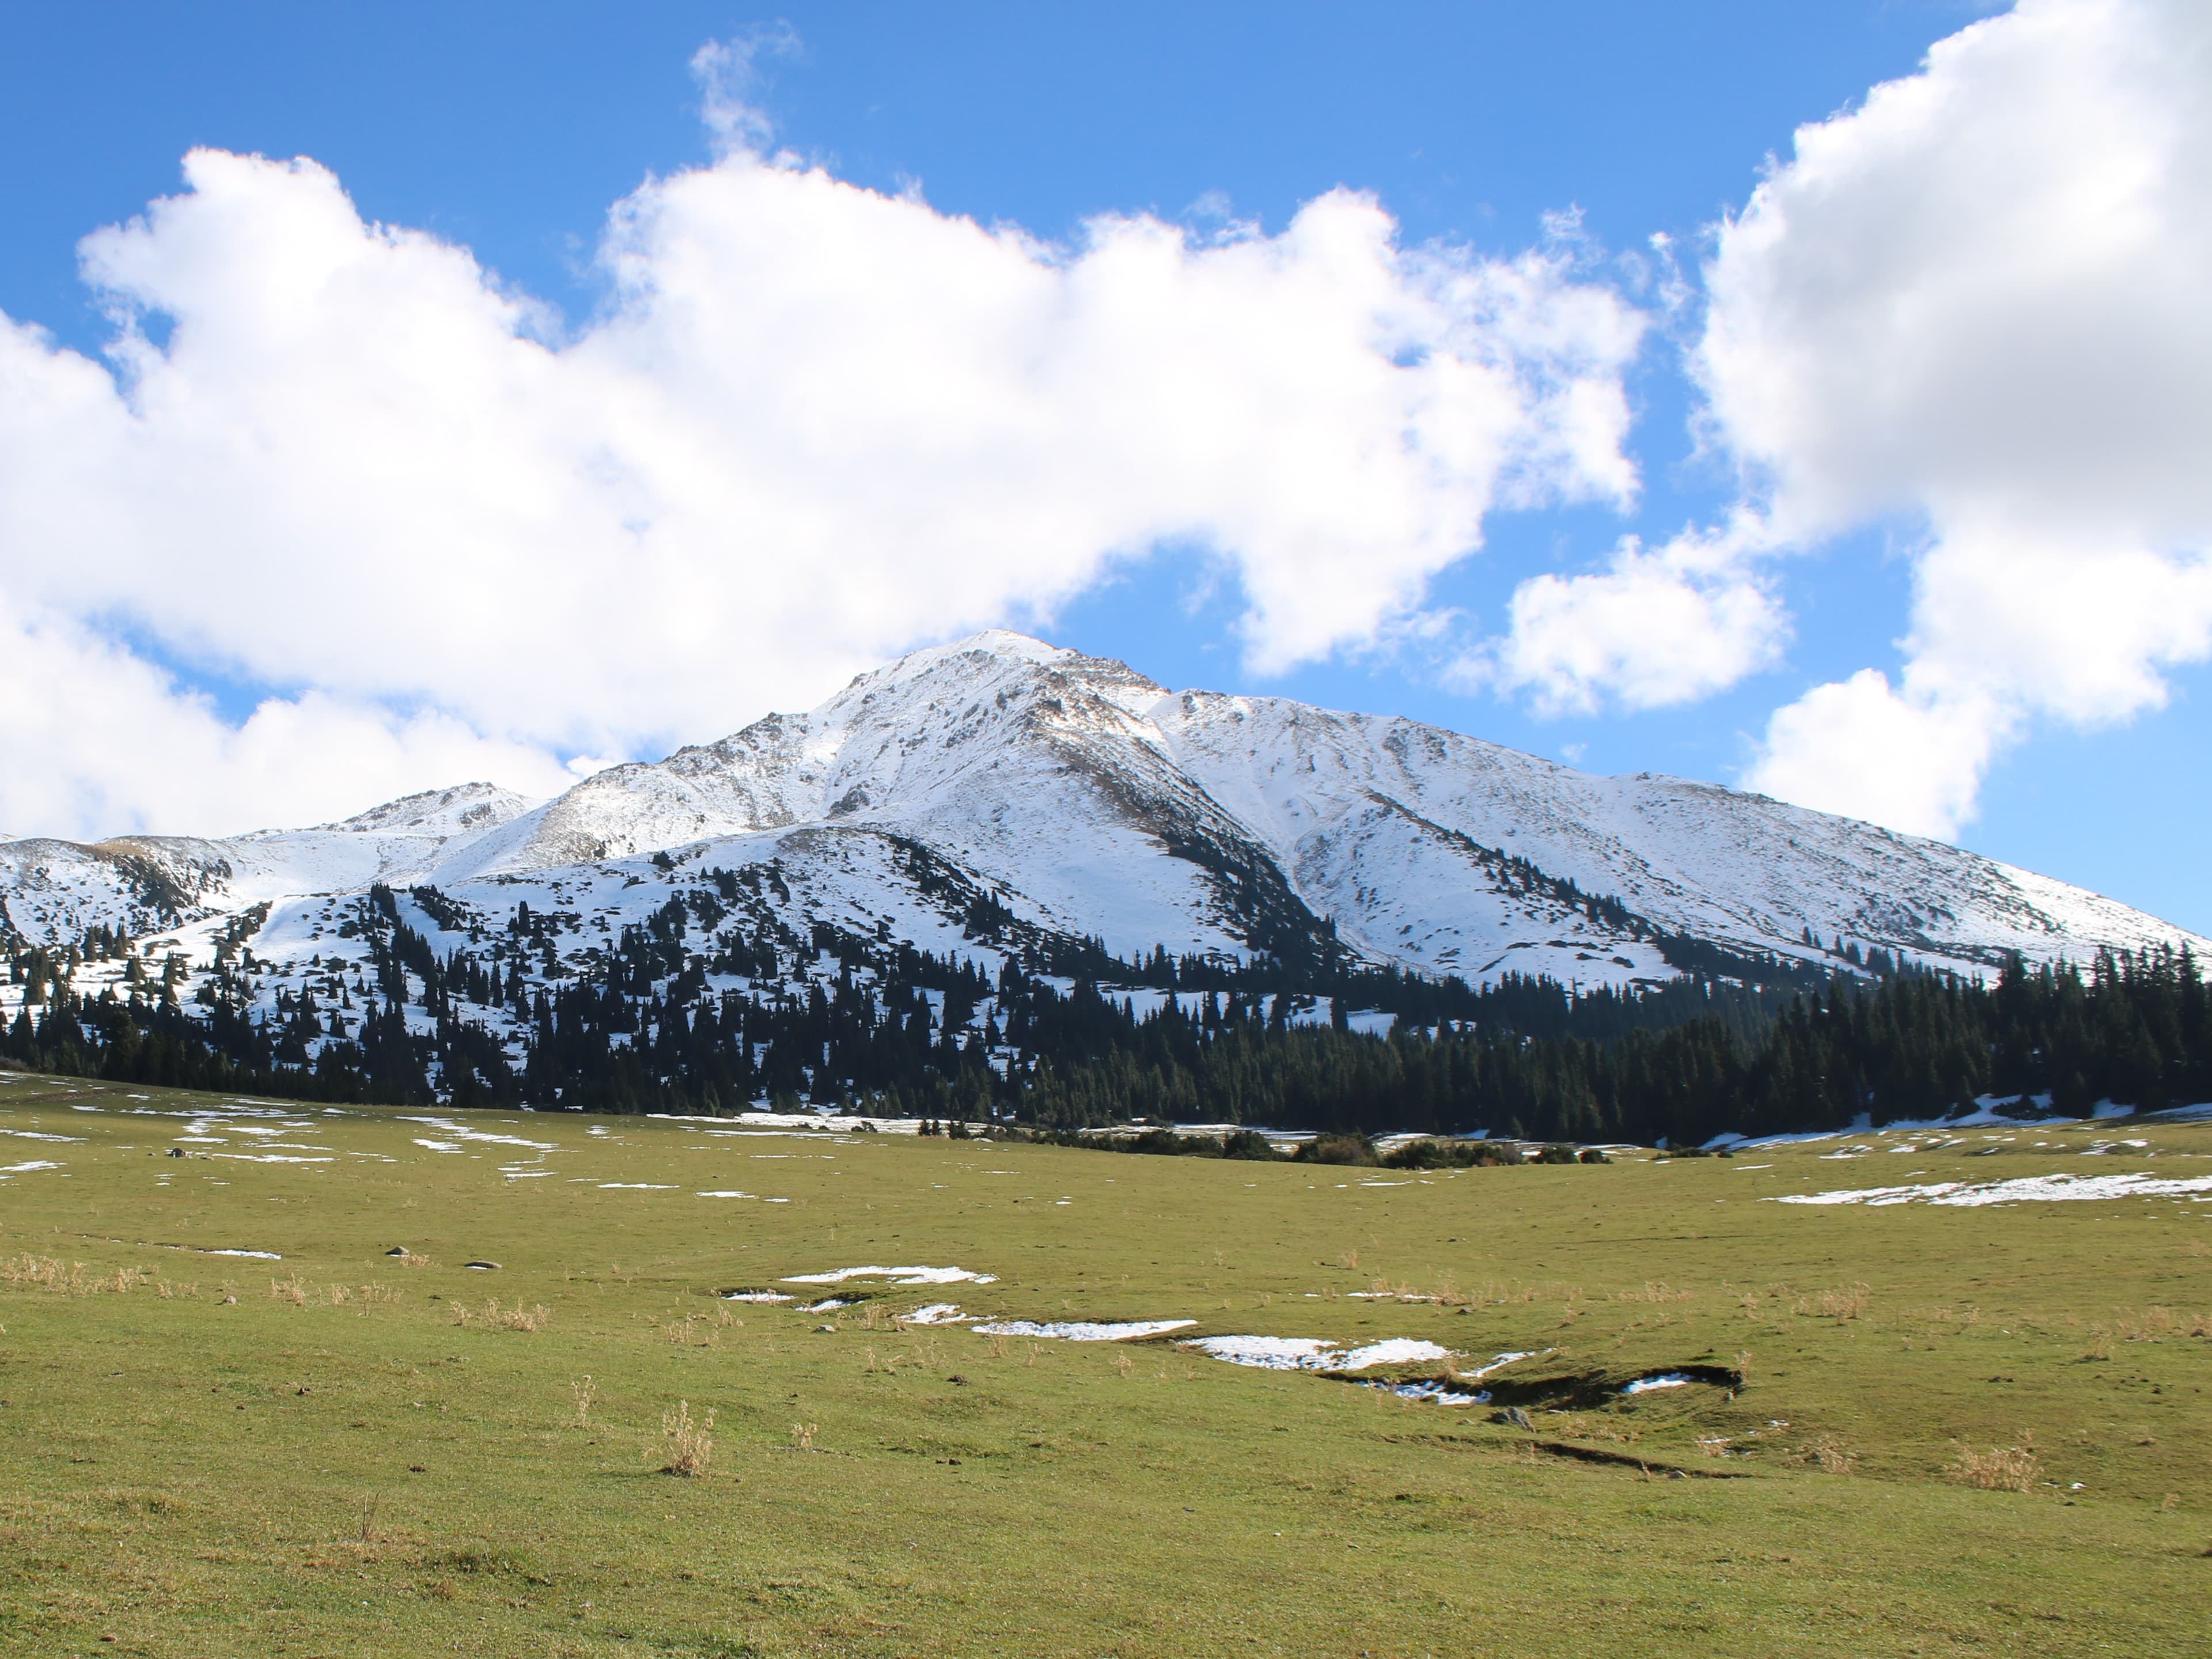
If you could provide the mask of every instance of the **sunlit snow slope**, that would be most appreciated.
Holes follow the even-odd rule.
[[[137,836],[88,846],[46,840],[0,843],[0,897],[7,925],[31,943],[67,945],[95,923],[167,937],[195,964],[211,959],[218,934],[270,957],[320,950],[331,900],[370,884],[432,887],[495,923],[519,902],[563,916],[581,956],[705,869],[763,866],[779,915],[803,937],[809,921],[975,954],[1028,932],[1098,937],[1123,957],[1152,949],[1310,957],[1336,940],[1363,958],[1484,981],[1513,970],[1591,984],[1668,976],[1662,940],[1686,936],[1735,951],[1820,957],[1846,945],[1977,969],[2014,949],[2036,960],[2202,940],[2100,896],[1944,845],[1729,790],[1654,775],[1597,778],[1440,728],[1272,700],[1167,690],[1124,666],[1001,631],[916,653],[859,678],[813,712],[770,716],[716,744],[605,771],[539,805],[481,784],[411,797],[337,824],[216,840]]]

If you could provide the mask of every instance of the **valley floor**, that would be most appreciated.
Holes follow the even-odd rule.
[[[1706,1158],[1408,1172],[1127,1156],[1033,1145],[627,1118],[327,1109],[0,1074],[0,1653],[192,1656],[1352,1655],[2199,1655],[2212,1556],[2212,1124],[2003,1127],[1841,1137]],[[1036,1334],[1037,1328],[1174,1322],[1117,1342]]]

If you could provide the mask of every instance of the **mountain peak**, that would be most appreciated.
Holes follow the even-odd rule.
[[[1595,777],[1434,726],[1327,710],[1276,697],[1169,692],[1122,663],[995,628],[915,651],[858,678],[812,711],[772,715],[715,743],[607,769],[542,805],[483,781],[415,793],[319,829],[163,847],[185,876],[156,883],[145,848],[121,859],[17,844],[0,856],[0,923],[36,939],[79,938],[91,921],[206,914],[268,901],[427,882],[494,915],[533,881],[532,909],[576,882],[605,890],[594,930],[645,901],[629,889],[680,887],[716,870],[714,908],[775,892],[786,939],[825,927],[956,955],[1048,939],[1103,939],[1114,952],[1352,958],[1486,983],[1508,975],[1626,986],[1765,957],[1860,963],[1869,955],[1980,972],[2019,950],[2033,960],[2203,942],[2110,901],[1949,848],[1724,788],[1652,775]],[[578,892],[554,907],[589,911]]]
[[[487,781],[475,781],[406,795],[343,820],[315,826],[316,830],[336,833],[444,836],[494,828],[530,811],[536,802]]]

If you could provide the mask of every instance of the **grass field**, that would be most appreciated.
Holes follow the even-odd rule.
[[[884,1134],[734,1133],[726,1123],[290,1109],[15,1075],[0,1093],[0,1653],[190,1656],[618,1655],[2202,1655],[2212,1650],[2212,1200],[2181,1194],[1966,1206],[1764,1203],[1788,1194],[2045,1175],[2212,1177],[2212,1127],[2095,1125],[1860,1136],[1714,1158],[1415,1174],[1159,1158]],[[1240,1367],[1175,1344],[1208,1334],[1434,1342],[1459,1358],[1361,1370],[1362,1380],[1437,1379],[1482,1404],[1432,1404],[1333,1376]],[[988,1319],[1197,1322],[1160,1340],[1078,1343],[910,1324],[902,1315],[941,1302]],[[863,1266],[957,1267],[992,1282],[846,1281],[844,1308],[724,1300],[732,1289],[828,1297],[786,1278]],[[709,1440],[703,1474],[671,1475],[679,1412]],[[1626,1395],[1629,1381],[1684,1370],[1701,1380]],[[1451,1381],[1523,1350],[1480,1382]]]

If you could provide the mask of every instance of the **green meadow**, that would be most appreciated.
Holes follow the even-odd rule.
[[[0,1653],[176,1656],[1297,1655],[2203,1655],[2212,1640],[2212,1202],[2188,1194],[1965,1206],[1779,1204],[1784,1194],[2041,1176],[2212,1176],[2212,1126],[2091,1124],[1861,1135],[1695,1159],[1627,1151],[1607,1164],[1416,1171],[1121,1155],[1036,1145],[640,1119],[295,1108],[11,1074],[0,1092]],[[1177,1342],[1211,1334],[1431,1343],[1449,1355],[1329,1375],[1227,1364]],[[912,1321],[940,1303],[971,1321],[1194,1321],[1164,1338],[1088,1343]],[[787,1283],[855,1267],[958,1268],[977,1279]],[[1424,1381],[1457,1398],[1443,1403],[1361,1383]]]

